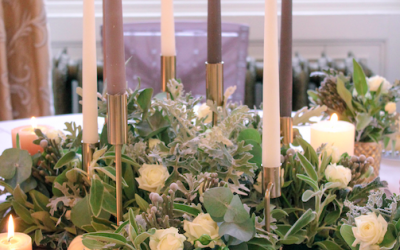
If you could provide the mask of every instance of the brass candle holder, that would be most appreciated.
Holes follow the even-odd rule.
[[[172,79],[176,79],[176,56],[161,56],[161,76],[162,90],[163,92],[167,92],[167,83]]]
[[[292,143],[293,143],[293,118],[291,117],[281,117],[280,120],[281,131],[281,135],[283,138],[283,145],[288,146]]]
[[[262,178],[264,201],[264,210],[265,224],[265,228],[268,232],[270,231],[271,213],[270,208],[271,208],[270,204],[270,200],[273,198],[277,198],[281,196],[281,179],[282,175],[280,167],[268,168],[264,167],[263,169]]]
[[[82,170],[84,170],[89,176],[89,169],[90,165],[93,160],[93,155],[96,149],[99,148],[100,144],[99,142],[95,143],[82,143]]]
[[[210,64],[206,62],[206,96],[207,100],[210,100],[217,104],[217,106],[222,106],[223,104],[224,87],[223,68],[223,62],[220,63]],[[212,121],[213,126],[217,125],[218,118],[217,113],[213,112]]]
[[[108,136],[108,142],[115,147],[115,159],[116,181],[116,191],[117,213],[117,224],[123,221],[122,187],[122,145],[127,143],[127,138],[127,97],[126,93],[121,95],[108,95],[108,122],[107,126]]]

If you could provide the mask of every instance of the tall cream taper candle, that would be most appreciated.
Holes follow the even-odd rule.
[[[84,0],[83,5],[83,49],[82,66],[83,70],[82,74],[83,98],[82,108],[83,112],[83,133],[82,138],[84,143],[98,143],[98,127],[97,120],[98,116],[97,103],[97,71],[96,52],[95,19],[95,9],[94,0]]]
[[[174,15],[173,12],[173,0],[161,0],[161,55],[164,56],[176,56],[175,35]]]
[[[263,119],[262,162],[264,168],[276,168],[280,166],[280,120],[279,97],[279,79],[278,56],[278,34],[277,11],[277,0],[265,0],[264,49],[264,65],[263,88]]]

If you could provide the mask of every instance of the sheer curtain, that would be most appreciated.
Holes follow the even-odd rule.
[[[36,116],[51,115],[53,109],[50,82],[51,62],[50,64],[48,28],[45,9],[43,0],[0,0],[0,120],[6,120],[24,118],[32,116]]]

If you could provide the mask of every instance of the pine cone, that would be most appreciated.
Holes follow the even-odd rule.
[[[349,157],[347,157],[341,160],[340,164],[346,167],[351,169],[352,177],[351,181],[349,184],[350,187],[353,187],[355,185],[365,183],[368,179],[374,172],[373,164],[375,160],[371,157],[367,157],[363,155],[358,156],[360,157],[355,156]]]
[[[335,76],[329,75],[325,77],[325,78],[321,84],[321,85],[317,90],[317,94],[319,98],[317,102],[318,105],[324,105],[328,107],[328,109],[338,113],[341,114],[346,110],[346,104],[342,98],[340,96],[337,91],[337,79]]]

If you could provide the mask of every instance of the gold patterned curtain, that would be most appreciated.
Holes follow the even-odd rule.
[[[45,8],[43,0],[0,0],[0,111],[0,120],[6,120],[24,118],[35,116],[51,115],[53,109],[50,82],[50,75],[51,69],[49,47],[49,39],[47,22]]]

